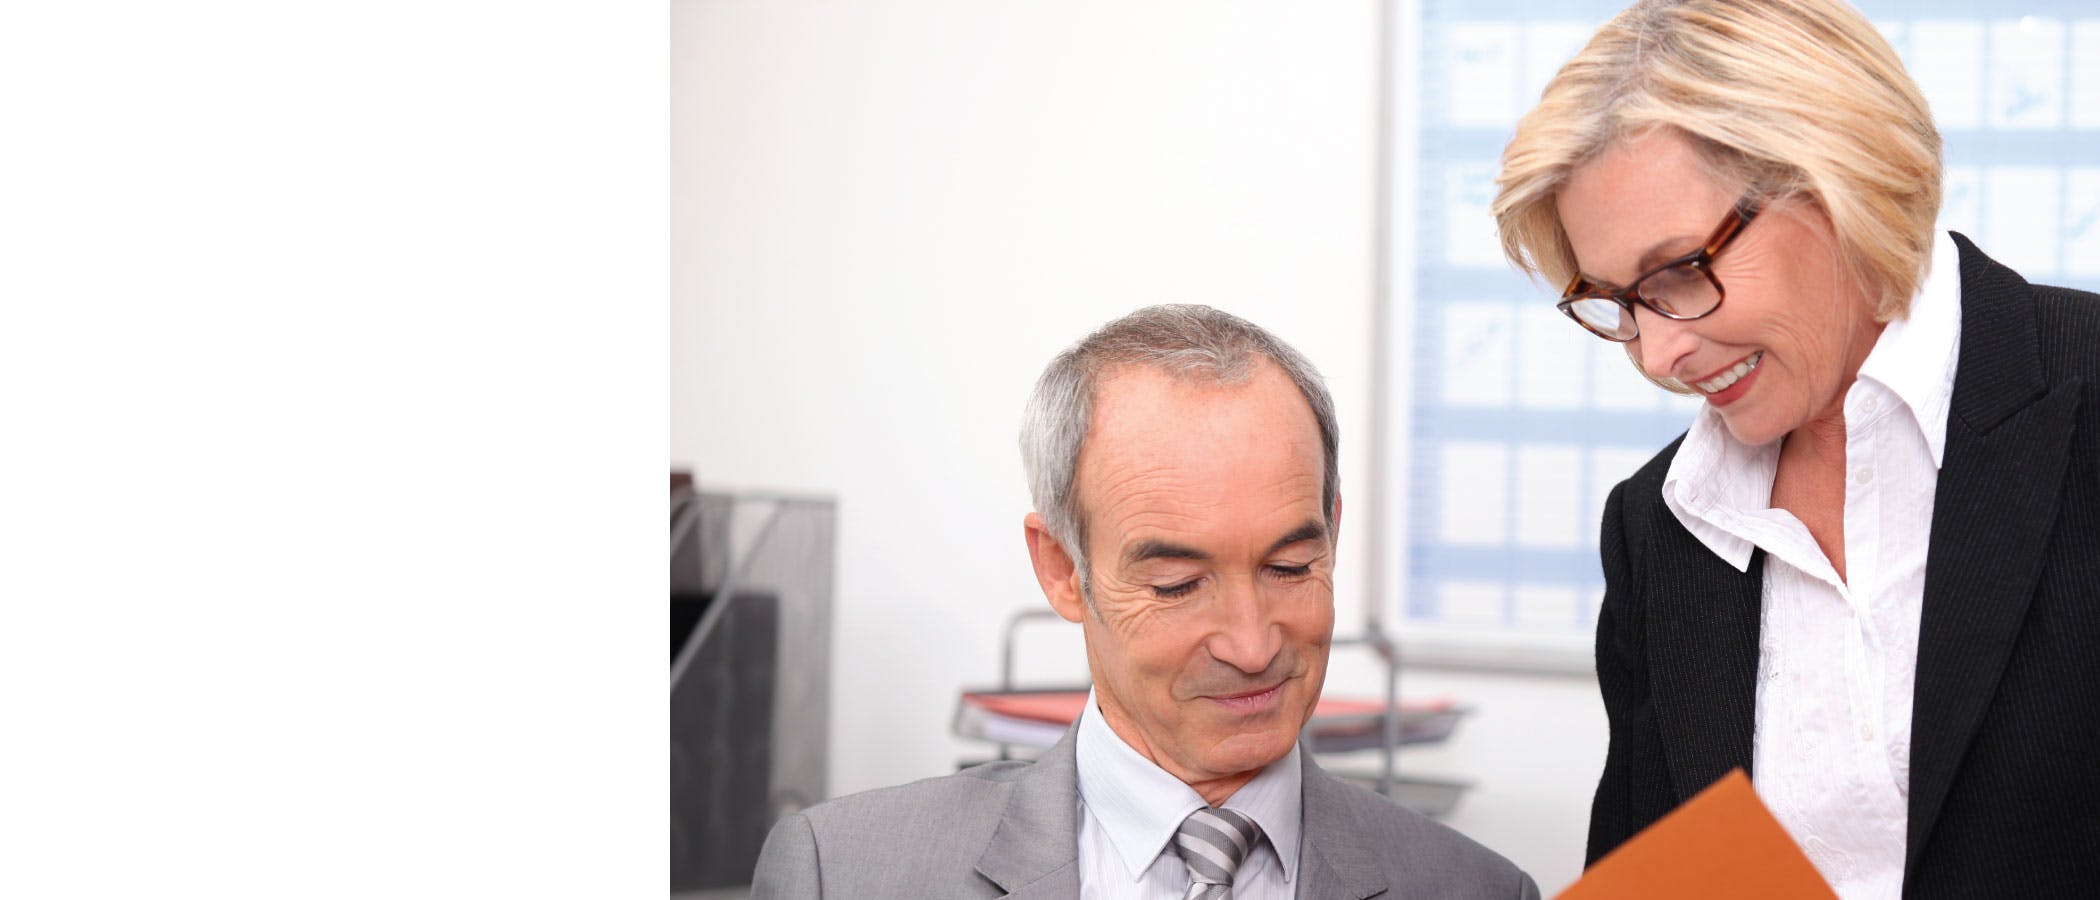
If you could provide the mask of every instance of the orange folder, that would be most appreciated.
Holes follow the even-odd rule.
[[[1756,795],[1746,775],[1737,768],[1591,866],[1580,880],[1557,896],[1559,900],[1589,900],[1593,898],[1660,898],[1699,897],[1708,900],[1766,900],[1770,898],[1833,898],[1837,896]]]

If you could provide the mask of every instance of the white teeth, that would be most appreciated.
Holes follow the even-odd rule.
[[[1695,383],[1695,387],[1707,394],[1717,393],[1729,387],[1755,368],[1761,361],[1763,351],[1759,351],[1728,370],[1706,381]]]

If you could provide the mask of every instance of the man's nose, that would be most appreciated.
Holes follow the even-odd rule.
[[[1271,622],[1255,579],[1223,579],[1217,600],[1219,617],[1207,647],[1213,657],[1249,675],[1265,671],[1281,650],[1282,642],[1281,630]]]

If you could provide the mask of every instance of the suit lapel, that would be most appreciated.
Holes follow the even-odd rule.
[[[1965,237],[1954,236],[1960,250],[1963,306],[1960,358],[1931,530],[1915,680],[1906,872],[1912,874],[1967,749],[1996,690],[2041,571],[2068,461],[2079,396],[2075,383],[2049,394],[2041,370],[2031,288],[2019,276],[1985,257]]]
[[[1001,821],[977,860],[976,871],[1007,893],[1008,900],[1067,900],[1078,895],[1077,835],[1076,726],[1016,781]],[[1302,832],[1297,897],[1360,900],[1385,893],[1387,885],[1378,855],[1391,851],[1367,843],[1374,829],[1348,815],[1350,804],[1338,792],[1354,789],[1320,770],[1309,753],[1301,753]]]
[[[976,870],[1015,900],[1066,900],[1078,896],[1077,838],[1076,723],[1065,736],[1016,779],[1001,820],[977,860]]]
[[[1647,651],[1654,705],[1673,789],[1680,804],[1734,768],[1751,769],[1764,550],[1755,550],[1744,573],[1713,553],[1664,509],[1645,552],[1649,623]]]
[[[1301,811],[1303,825],[1300,846],[1298,897],[1359,900],[1385,893],[1387,885],[1379,859],[1394,852],[1392,847],[1375,847],[1368,843],[1375,829],[1349,816],[1350,803],[1337,793],[1356,789],[1329,776],[1313,762],[1311,752],[1302,750]]]

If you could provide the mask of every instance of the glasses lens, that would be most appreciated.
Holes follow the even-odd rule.
[[[1625,341],[1634,337],[1634,322],[1621,305],[1613,300],[1595,297],[1587,297],[1571,301],[1568,306],[1569,311],[1584,324],[1602,336],[1612,340]]]
[[[1656,271],[1639,282],[1636,289],[1639,295],[1653,307],[1674,318],[1694,318],[1712,311],[1721,300],[1718,288],[1703,267],[1687,263]]]

